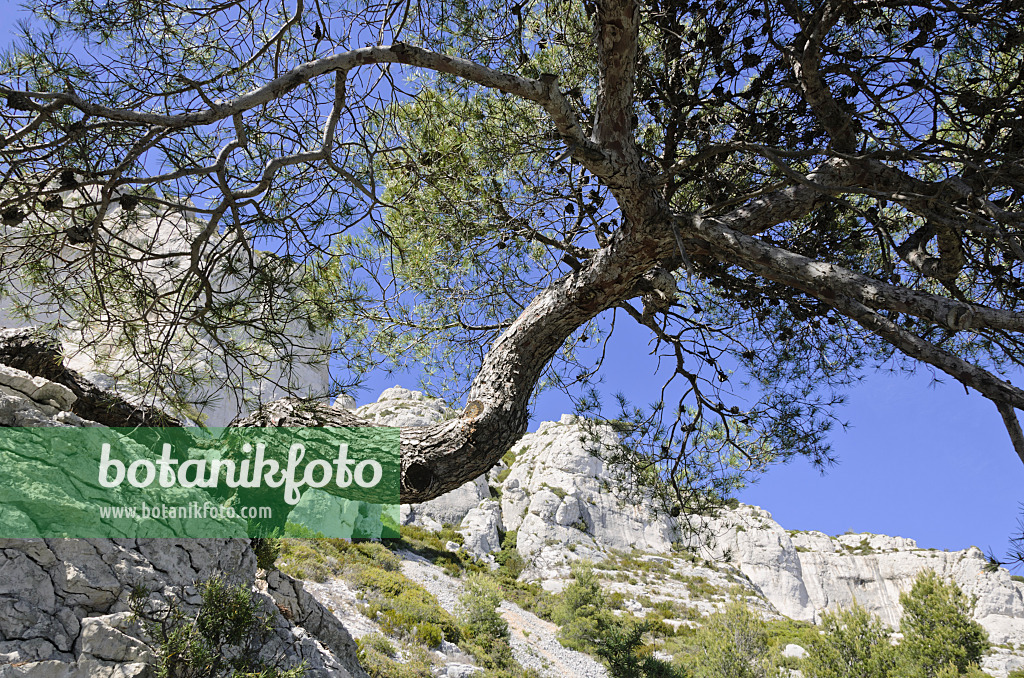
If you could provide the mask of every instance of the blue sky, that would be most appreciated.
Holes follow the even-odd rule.
[[[948,377],[938,384],[925,369],[914,375],[874,373],[848,392],[848,402],[837,413],[849,426],[832,430],[831,441],[839,462],[822,474],[801,458],[771,469],[760,481],[738,494],[741,501],[766,508],[785,529],[817,530],[833,535],[852,530],[915,538],[921,547],[956,550],[974,545],[1002,557],[1017,526],[1019,501],[1024,501],[1024,467],[1015,454],[995,407],[977,394],[966,395],[963,387]],[[653,401],[663,381],[648,353],[646,329],[622,324],[612,338],[601,391],[609,395],[620,390],[637,405]],[[571,402],[556,391],[542,394],[530,427],[573,411]],[[374,400],[382,389],[395,385],[416,388],[414,375],[373,378],[358,399],[360,404]]]
[[[849,392],[849,401],[839,414],[851,427],[833,431],[832,442],[840,463],[823,475],[801,460],[771,470],[760,482],[739,494],[742,501],[763,506],[787,529],[815,529],[834,535],[848,531],[881,533],[916,538],[922,547],[956,550],[975,545],[1001,556],[1017,526],[1019,501],[1024,501],[1024,467],[1014,454],[995,407],[975,394],[966,396],[963,387],[949,379],[937,385],[926,372],[914,376],[874,374]],[[603,373],[605,394],[621,391],[638,403],[651,402],[662,382],[647,355],[645,331],[626,330],[612,338],[610,356]],[[551,392],[540,399],[532,427],[539,421],[555,419],[573,409],[567,399]],[[414,388],[414,376],[374,378],[359,402],[375,399],[380,390],[397,383]],[[16,17],[11,4],[0,0],[0,36],[6,36]]]

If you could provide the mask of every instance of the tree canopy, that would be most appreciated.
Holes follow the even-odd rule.
[[[183,387],[171,347],[185,335],[242,365],[261,342],[290,347],[306,332],[329,329],[347,384],[378,365],[423,365],[432,391],[466,403],[462,418],[403,434],[403,501],[428,500],[490,468],[525,430],[531,396],[539,386],[562,386],[591,408],[605,340],[619,323],[640,323],[671,374],[653,407],[618,415],[636,461],[667,483],[684,507],[698,488],[722,495],[738,475],[797,454],[828,462],[828,431],[842,389],[864,370],[887,363],[945,373],[996,405],[1023,461],[1024,439],[1017,418],[1024,392],[1008,379],[1022,361],[1024,233],[1023,3],[1017,0],[628,1],[236,2],[41,0],[2,63],[0,150],[3,284],[47,290],[45,299],[15,294],[14,302],[59,323],[101,328],[153,368],[146,385],[166,395]],[[309,415],[280,404],[277,417]],[[757,388],[740,393],[743,377]]]

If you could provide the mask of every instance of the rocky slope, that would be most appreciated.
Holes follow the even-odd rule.
[[[784,529],[759,507],[741,505],[704,524],[696,554],[680,549],[693,539],[676,519],[651,513],[643,504],[628,501],[615,492],[614,472],[592,453],[595,445],[613,444],[612,431],[583,427],[574,417],[565,416],[558,422],[545,422],[514,446],[507,458],[515,457],[510,468],[492,470],[487,484],[481,478],[431,502],[403,511],[403,521],[437,529],[443,524],[455,525],[465,535],[465,547],[485,559],[499,549],[501,533],[516,530],[517,547],[530,567],[523,576],[539,581],[550,590],[561,589],[573,560],[604,561],[607,589],[624,594],[629,608],[638,613],[660,601],[673,601],[707,614],[729,598],[742,597],[766,614],[818,622],[822,612],[858,603],[895,628],[902,614],[898,595],[909,588],[920,569],[929,568],[954,581],[976,601],[975,615],[997,646],[984,665],[992,675],[1024,666],[1024,583],[1014,580],[1004,568],[992,571],[979,548],[950,552],[919,548],[913,539],[869,534],[830,535]],[[386,391],[377,403],[359,408],[355,412],[386,412],[400,421],[412,416],[425,423],[446,415],[443,407],[414,392],[396,388]]]
[[[221,574],[229,584],[240,584],[250,589],[272,622],[272,632],[260,650],[261,658],[286,668],[306,662],[309,677],[366,678],[356,659],[356,647],[345,627],[297,582],[278,572],[258,572],[255,555],[247,539],[0,539],[0,678],[144,677],[153,675],[154,648],[139,626],[130,620],[129,599],[133,588],[143,586],[157,601],[181,600],[186,611],[195,609],[199,602],[197,583]],[[69,411],[77,398],[69,388],[0,363],[0,426],[97,426]],[[18,511],[0,503],[0,524]]]
[[[995,677],[1024,665],[1024,586],[1003,570],[990,571],[979,549],[949,553],[919,548],[912,539],[865,534],[829,535],[783,529],[764,509],[742,505],[702,524],[700,548],[677,521],[619,495],[615,472],[593,455],[595,446],[614,444],[614,434],[567,416],[524,437],[505,457],[509,463],[435,501],[402,509],[403,522],[437,530],[449,524],[463,534],[463,545],[448,544],[489,562],[511,532],[528,567],[522,576],[555,591],[563,587],[574,560],[594,562],[605,589],[622,597],[625,609],[641,615],[658,608],[672,625],[696,623],[731,599],[742,599],[766,616],[818,621],[822,613],[857,601],[894,627],[900,618],[899,596],[922,568],[934,569],[977,598],[976,615],[996,645],[983,667]],[[0,676],[144,676],[151,672],[152,647],[127,617],[131,586],[141,583],[161,597],[183,596],[188,604],[196,603],[195,582],[222,571],[253,590],[273,618],[274,634],[264,651],[293,665],[306,660],[311,676],[362,676],[351,636],[374,631],[374,624],[358,614],[357,592],[333,582],[318,585],[294,580],[278,572],[259,573],[247,540],[0,540]],[[0,364],[0,426],[91,426],[95,423],[72,412],[77,394],[61,384]],[[554,628],[520,609],[507,605],[501,611],[512,626],[519,659],[526,665],[535,659],[545,675],[565,674],[570,665],[600,676],[584,657],[557,651]],[[443,403],[398,387],[385,391],[377,402],[358,407],[351,400],[335,403],[383,425],[422,425],[454,415]],[[460,585],[410,556],[402,566],[407,575],[427,587],[454,613]],[[445,665],[456,675],[469,675],[474,669],[456,652]]]

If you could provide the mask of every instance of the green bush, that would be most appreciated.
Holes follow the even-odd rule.
[[[595,655],[604,661],[612,678],[670,678],[677,675],[670,665],[652,657],[645,646],[643,636],[653,629],[657,622],[631,622],[612,613],[591,565],[585,562],[578,562],[572,566],[573,581],[564,589],[554,609],[553,620],[560,625],[559,640],[566,647]]]
[[[602,608],[605,602],[598,577],[594,573],[592,565],[584,561],[574,563],[571,569],[573,579],[570,583],[562,592],[553,617],[556,624],[563,626],[571,623],[591,608]]]
[[[439,606],[435,598],[423,588],[400,573],[381,570],[374,567],[365,566],[356,570],[349,575],[354,583],[363,591],[368,601],[365,614],[378,622],[385,633],[422,642],[435,640],[435,632],[428,625],[432,625],[440,630],[444,638],[450,642],[458,642],[460,638],[459,627],[454,618]],[[438,637],[431,645],[436,646],[441,642]]]
[[[342,539],[318,537],[316,538],[285,538],[278,540],[279,554],[276,561],[281,571],[296,578],[323,581],[329,578],[341,576],[345,571],[359,566],[368,565],[387,571],[393,572],[400,569],[401,559],[382,544],[373,542],[352,542]]]
[[[387,640],[378,634],[371,634],[357,640],[358,650],[357,657],[360,665],[371,678],[433,678],[432,663],[429,652],[422,648],[410,648],[406,661],[399,662],[395,658],[396,654],[393,647],[388,644],[388,649],[383,646],[379,639]]]
[[[152,600],[148,590],[140,586],[134,587],[129,598],[129,608],[155,646],[158,660],[155,672],[158,678],[219,678],[231,676],[251,675],[263,678],[300,678],[305,672],[305,664],[284,671],[276,664],[283,663],[282,657],[276,663],[268,663],[259,657],[272,630],[272,612],[264,611],[261,599],[245,585],[229,586],[218,576],[197,585],[202,603],[194,614],[187,614],[179,600],[161,602]]]
[[[372,633],[366,635],[359,639],[358,643],[360,647],[367,646],[388,657],[395,657],[397,653],[391,641],[385,636],[379,633]]]
[[[977,665],[988,646],[986,630],[972,619],[973,604],[955,583],[942,580],[934,571],[926,570],[919,574],[911,590],[899,597],[905,611],[899,628],[904,638],[896,648],[891,647],[888,633],[879,620],[859,607],[824,616],[822,627],[824,633],[808,646],[809,655],[802,666],[807,678],[949,678],[956,676],[983,677]]]
[[[682,661],[692,678],[775,678],[778,674],[778,657],[771,651],[766,623],[739,601],[733,601],[727,605],[724,611],[710,616],[693,635],[690,652]]]
[[[465,572],[483,571],[486,567],[464,551],[454,552],[446,550],[447,541],[453,541],[461,545],[465,538],[450,525],[445,525],[440,532],[435,533],[418,526],[410,525],[400,527],[401,539],[388,540],[390,548],[399,548],[411,551],[426,558],[434,564],[440,566],[451,576],[460,576]]]
[[[901,594],[900,599],[904,612],[899,629],[904,637],[900,644],[898,673],[909,678],[933,678],[948,665],[952,664],[960,674],[964,674],[980,661],[983,654],[989,647],[987,631],[972,618],[974,604],[954,582],[946,582],[930,569],[919,574],[910,592]]]
[[[461,599],[465,610],[462,619],[462,628],[463,636],[470,640],[483,637],[507,640],[510,636],[508,626],[497,610],[502,601],[502,592],[497,583],[482,575],[474,575],[467,580],[466,591]]]
[[[429,622],[423,622],[416,626],[414,634],[416,642],[427,647],[434,648],[439,647],[444,637],[444,633],[439,625]]]
[[[258,538],[251,539],[251,546],[257,558],[257,565],[260,569],[269,570],[273,569],[276,561],[281,551],[282,546],[279,538],[268,537]]]
[[[961,673],[958,668],[954,663],[950,663],[939,669],[936,674],[936,678],[991,678],[988,674],[981,670],[978,665],[969,665],[965,671]],[[1007,678],[1014,678],[1012,672]]]
[[[890,642],[889,634],[878,618],[873,616],[860,606],[855,605],[851,608],[824,614],[821,627],[824,635],[819,635],[806,647],[808,654],[801,668],[807,678],[886,678],[892,675],[895,667],[897,652]]]
[[[462,617],[462,635],[464,639],[463,646],[487,669],[514,669],[517,665],[512,655],[508,625],[497,610],[502,600],[501,590],[497,583],[483,575],[474,575],[467,582],[466,591],[461,598],[465,611]]]
[[[510,581],[517,580],[526,567],[526,563],[517,549],[517,531],[510,531],[505,533],[502,537],[501,550],[496,554],[495,559],[499,566],[498,575],[502,578]]]

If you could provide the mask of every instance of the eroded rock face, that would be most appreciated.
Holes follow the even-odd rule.
[[[535,433],[524,436],[512,449],[515,460],[501,486],[502,521],[506,530],[517,530],[517,547],[525,559],[537,570],[566,570],[569,563],[580,558],[599,559],[602,551],[615,550],[669,553],[676,536],[674,521],[666,516],[654,515],[643,503],[632,500],[615,491],[616,475],[604,462],[593,454],[595,446],[614,444],[614,434],[609,428],[582,426],[573,415],[564,415],[560,422],[543,422]]]
[[[229,584],[251,587],[272,619],[273,631],[261,650],[262,658],[285,668],[307,663],[307,677],[366,678],[357,662],[355,646],[344,627],[292,579],[276,571],[261,580],[249,539],[125,539],[0,539],[0,678],[143,677],[153,675],[154,648],[130,614],[128,602],[133,587],[144,586],[155,598],[180,600],[188,612],[201,602],[196,584],[219,575]],[[74,403],[74,395],[60,385],[0,364],[0,426],[97,426],[63,409]],[[0,523],[13,517],[13,507],[0,506]]]
[[[397,386],[384,390],[376,402],[358,407],[353,410],[356,415],[378,425],[399,427],[428,425],[446,418],[457,416],[457,413],[440,400],[428,397],[421,392],[406,389]]]
[[[718,541],[713,549],[717,558],[730,551],[736,565],[780,612],[794,619],[819,621],[822,612],[851,606],[854,600],[891,627],[897,627],[903,611],[898,596],[909,589],[920,570],[932,569],[945,578],[953,580],[970,596],[976,597],[975,617],[988,631],[993,644],[1024,644],[1024,584],[1013,580],[1005,569],[990,571],[983,553],[975,547],[963,551],[947,552],[919,548],[913,539],[869,534],[850,534],[831,537],[819,532],[786,531],[765,511],[757,507],[741,506],[717,520]]]
[[[994,644],[1024,645],[1024,584],[1011,580],[1007,570],[987,571],[984,555],[976,548],[950,553],[919,548],[912,539],[868,534],[829,536],[819,532],[787,531],[759,507],[740,505],[712,520],[699,521],[700,556],[716,564],[714,569],[688,564],[673,552],[673,544],[688,541],[670,518],[655,514],[616,493],[615,474],[593,453],[594,445],[614,445],[614,434],[565,416],[558,422],[545,422],[511,449],[515,459],[510,468],[491,471],[487,477],[492,493],[482,478],[422,506],[402,508],[405,521],[437,530],[442,523],[459,524],[469,551],[483,557],[493,552],[502,532],[516,530],[518,548],[529,567],[523,576],[541,581],[549,589],[558,590],[569,575],[569,564],[582,558],[597,562],[616,552],[639,551],[665,558],[675,574],[652,585],[614,584],[610,587],[634,599],[647,595],[656,602],[665,594],[676,600],[689,600],[705,614],[717,608],[713,600],[696,600],[680,578],[701,577],[721,592],[732,587],[766,615],[780,614],[794,619],[820,622],[822,612],[852,605],[855,600],[891,627],[897,627],[902,613],[898,595],[909,589],[920,570],[930,568],[955,581],[969,595],[976,597],[975,618],[987,629]],[[384,425],[414,420],[424,424],[442,419],[443,405],[405,389],[389,389],[379,402],[359,409],[373,412]],[[985,667],[995,676],[1024,665],[1024,657],[1003,650],[988,656]]]
[[[247,540],[213,539],[179,540],[39,539],[31,540],[0,540],[0,676],[151,676],[156,652],[130,614],[128,598],[133,586],[142,585],[158,598],[184,600],[186,609],[200,603],[196,582],[220,576],[233,585],[255,586],[265,612],[271,614],[273,629],[260,654],[264,659],[289,668],[306,661],[312,676],[345,678],[364,676],[355,659],[355,646],[343,627],[291,579],[275,571],[265,580],[258,579],[255,558]]]

